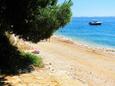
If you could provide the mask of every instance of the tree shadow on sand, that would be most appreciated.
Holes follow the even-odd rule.
[[[17,72],[13,73],[15,72],[10,72],[8,71],[7,73],[5,69],[5,71],[1,71],[4,73],[1,73],[0,78],[0,86],[12,86],[11,82],[6,78],[10,76],[12,76],[10,77],[17,75],[28,73],[29,73],[33,70],[35,69],[32,67],[27,67],[29,68],[25,67],[27,68],[22,68],[21,70],[21,68],[15,71]]]
[[[5,76],[0,75],[0,86],[12,86],[10,83],[6,82],[8,80],[4,77],[7,77]]]

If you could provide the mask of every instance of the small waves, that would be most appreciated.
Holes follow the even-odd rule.
[[[101,46],[106,46],[110,47],[115,48],[115,18],[111,17],[113,18],[109,17],[111,18],[107,17],[108,18],[104,17],[106,18],[102,17],[101,19],[101,17],[97,18],[99,21],[103,22],[101,26],[91,26],[87,23],[90,21],[92,20],[90,19],[97,19],[95,18],[84,18],[80,17],[82,18],[73,18],[71,22],[65,27],[57,31],[56,34],[65,36],[71,38],[75,40],[79,40],[83,42],[84,41],[88,43],[96,44],[100,46],[103,45]]]

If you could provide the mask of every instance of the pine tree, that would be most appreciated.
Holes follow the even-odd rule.
[[[0,68],[4,69],[5,68],[9,69],[16,68],[17,68],[18,64],[20,61],[20,53],[17,48],[11,44],[10,43],[8,38],[5,33],[8,32],[13,33],[17,35],[21,38],[25,39],[25,40],[34,42],[38,42],[41,40],[49,38],[53,33],[61,27],[64,27],[70,20],[72,15],[71,10],[71,8],[70,8],[72,4],[71,0],[67,1],[60,5],[57,0],[0,0]]]

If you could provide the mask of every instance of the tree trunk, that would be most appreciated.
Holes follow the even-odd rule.
[[[0,34],[0,70],[4,73],[16,74],[19,73],[32,72],[30,71],[34,70],[32,66],[30,65],[32,65],[31,60],[30,61],[26,55],[26,57],[20,54],[21,52],[18,51],[17,47],[13,46],[10,42],[8,37],[6,35],[2,34]]]
[[[20,57],[19,59],[20,54],[19,56],[20,53],[17,49],[16,47],[11,45],[9,40],[5,34],[0,34],[0,68],[3,72],[4,69],[5,71],[8,70],[6,71],[10,70],[10,73],[13,69],[14,71],[17,67],[19,62]]]

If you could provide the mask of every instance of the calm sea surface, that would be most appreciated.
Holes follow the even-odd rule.
[[[74,17],[76,18],[72,18],[71,22],[67,25],[56,32],[55,34],[59,36],[63,36],[72,40],[81,42],[82,43],[83,43],[94,46],[98,46],[110,48],[115,48],[115,17]],[[99,21],[102,22],[102,25],[98,26],[92,26],[88,24],[90,21],[94,20],[94,19]]]

